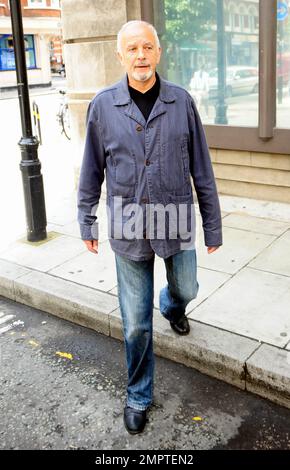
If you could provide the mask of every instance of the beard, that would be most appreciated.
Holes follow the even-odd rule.
[[[134,80],[143,82],[148,80],[152,77],[153,73],[153,70],[151,69],[147,72],[140,72],[134,71],[132,74],[132,78],[133,76]]]

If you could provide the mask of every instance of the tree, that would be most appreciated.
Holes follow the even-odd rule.
[[[216,4],[216,0],[155,0],[154,4],[158,30],[160,35],[164,53],[160,69],[165,77],[171,74],[171,78],[184,85],[188,82],[190,70],[184,63],[182,66],[182,59],[180,53],[180,47],[198,50],[197,41],[201,39],[207,31],[212,35],[212,25],[215,24]],[[197,55],[195,51],[195,62]]]
[[[215,17],[215,0],[165,0],[164,3],[166,23],[165,36],[164,38],[168,43],[180,45],[186,41],[191,40],[192,42],[198,40],[205,32],[209,31]]]

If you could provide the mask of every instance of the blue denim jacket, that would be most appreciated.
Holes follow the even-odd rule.
[[[87,115],[87,130],[84,154],[78,188],[78,218],[82,240],[98,239],[98,225],[96,211],[100,196],[102,184],[106,175],[108,218],[110,230],[110,243],[113,250],[118,254],[134,260],[144,260],[150,258],[154,252],[162,258],[166,258],[184,249],[182,243],[183,236],[178,228],[174,238],[168,235],[168,219],[166,215],[166,237],[161,237],[155,232],[148,237],[144,229],[142,237],[129,238],[125,236],[116,236],[116,232],[128,221],[130,208],[135,203],[142,208],[144,227],[148,227],[148,217],[145,206],[158,204],[175,206],[178,218],[180,203],[194,208],[191,181],[192,176],[202,218],[205,242],[205,246],[218,246],[222,244],[221,214],[216,186],[210,157],[201,121],[192,98],[184,88],[160,78],[160,92],[147,122],[129,94],[127,76],[120,81],[100,91],[90,103]],[[195,234],[195,214],[189,210],[186,216],[187,227]],[[120,206],[124,211],[116,223],[115,201],[117,195]]]

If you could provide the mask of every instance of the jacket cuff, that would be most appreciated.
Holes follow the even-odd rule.
[[[216,231],[205,232],[204,234],[205,246],[210,247],[221,246],[223,243],[222,234],[222,230],[214,230]]]
[[[99,229],[98,224],[96,221],[94,224],[88,225],[84,224],[80,224],[80,229],[81,239],[84,240],[91,240],[93,239],[98,240],[99,236]]]

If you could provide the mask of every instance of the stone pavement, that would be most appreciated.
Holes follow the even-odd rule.
[[[188,305],[187,312],[191,325],[191,334],[185,337],[176,336],[158,310],[158,292],[166,282],[164,264],[161,258],[155,258],[154,345],[156,354],[197,369],[202,372],[290,408],[290,205],[220,195],[223,220],[224,246],[209,256],[203,243],[203,235],[200,216],[196,207],[198,221],[197,236],[198,278],[200,289],[198,297]],[[14,240],[0,239],[0,295],[31,306],[113,337],[122,340],[122,328],[117,296],[117,284],[113,252],[110,248],[106,230],[105,195],[101,200],[99,207],[100,235],[99,254],[95,255],[87,251],[79,236],[79,229],[76,220],[76,194],[72,193],[48,208],[48,239],[43,242],[28,243],[21,223],[8,230],[14,234]],[[5,334],[5,325],[0,325],[0,335]]]

